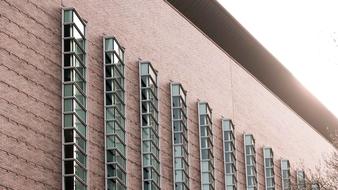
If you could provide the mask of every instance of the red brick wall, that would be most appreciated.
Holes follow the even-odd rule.
[[[150,61],[159,72],[161,170],[162,174],[161,185],[163,189],[170,189],[172,185],[172,170],[169,81],[181,82],[188,93],[188,115],[191,189],[200,189],[197,103],[198,99],[208,101],[213,109],[213,119],[216,190],[224,189],[221,125],[221,117],[231,118],[236,126],[239,189],[244,189],[245,177],[242,136],[244,132],[253,133],[256,140],[259,187],[264,188],[262,148],[266,144],[273,148],[275,155],[277,189],[280,189],[280,158],[290,159],[293,168],[302,163],[308,167],[312,167],[322,158],[322,154],[334,150],[331,145],[305,122],[223,52],[164,1],[158,0],[95,0],[90,1],[70,0],[51,0],[47,1],[31,0],[0,0],[0,189],[61,189],[61,31],[61,5],[75,8],[87,22],[88,54],[87,60],[88,70],[89,178],[90,190],[103,189],[104,179],[103,108],[102,51],[102,36],[107,35],[114,35],[126,49],[127,153],[128,189],[138,190],[141,186],[139,111],[138,67],[137,62],[139,58]]]

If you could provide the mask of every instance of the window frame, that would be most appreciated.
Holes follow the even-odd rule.
[[[104,121],[105,165],[105,189],[107,190],[110,183],[114,184],[116,189],[118,187],[123,190],[127,190],[127,165],[126,126],[126,114],[125,83],[125,68],[124,57],[119,57],[124,56],[125,50],[114,36],[105,36],[103,39],[103,71],[104,91],[103,95],[104,103]],[[115,156],[115,162],[108,162],[108,152]],[[109,168],[115,168],[114,176],[109,176]],[[112,123],[112,132],[108,132],[107,122]],[[112,55],[110,62],[106,63],[106,55]],[[107,66],[112,70],[111,76],[107,76]],[[112,111],[112,118],[108,118],[108,109]],[[106,49],[107,44],[111,44],[112,50]],[[107,90],[107,84],[111,84],[111,90]],[[111,97],[111,104],[107,104],[107,99]],[[111,138],[113,141],[113,147],[109,146]],[[124,164],[122,165],[117,160],[119,157]],[[120,55],[115,51],[123,52]],[[113,60],[117,58],[117,63]],[[118,139],[118,144],[115,143]]]
[[[281,182],[282,190],[291,190],[291,168],[290,170],[291,166],[289,160],[283,159],[281,161]],[[284,171],[286,171],[288,176],[287,178],[284,177],[283,172]],[[287,166],[285,169],[283,166],[283,162],[285,162]],[[289,186],[290,187],[285,187],[286,185],[285,186],[285,182],[286,180],[288,184]]]
[[[271,147],[264,147],[263,150],[264,173],[265,181],[265,189],[268,190],[274,190],[276,186],[275,178],[274,165],[274,155],[273,151]],[[271,179],[272,179],[273,183],[272,186],[268,186],[268,178]],[[267,157],[265,150],[270,151],[271,157]],[[268,166],[266,160],[267,159],[271,160],[271,162],[272,166]],[[267,170],[271,170],[272,172],[271,171],[272,176],[267,176]]]
[[[176,190],[176,185],[180,185],[184,186],[184,189],[189,190],[189,155],[188,136],[187,113],[188,111],[186,102],[187,100],[187,92],[183,87],[181,83],[174,82],[170,82],[171,104],[171,114],[172,136],[172,148],[173,170],[173,189]],[[176,181],[176,172],[182,172],[182,181]],[[176,147],[181,147],[181,151],[184,151],[183,155],[176,156]],[[181,168],[176,168],[176,159],[179,159],[183,163]],[[182,138],[182,142],[175,143],[175,135],[178,135]],[[175,130],[175,122],[180,123],[180,130]],[[174,98],[179,100],[179,106],[174,106]],[[180,117],[176,118],[174,116],[174,111],[178,110]],[[178,94],[174,94],[174,87],[178,89]]]
[[[201,190],[203,190],[205,185],[206,186],[207,186],[209,190],[215,190],[215,177],[214,173],[215,169],[214,167],[213,138],[213,134],[212,129],[213,125],[212,116],[212,110],[207,102],[200,101],[199,100],[197,104],[198,110],[198,123],[199,129],[198,127],[199,137],[200,161],[200,165],[201,185]],[[211,142],[206,148],[202,148],[202,138],[207,138],[207,142]],[[211,133],[205,136],[202,136],[201,131],[201,127],[206,127],[206,131],[210,131],[208,132]],[[208,158],[204,159],[203,154],[204,150],[209,154]],[[205,175],[208,175],[208,182],[204,184],[203,180]],[[205,164],[209,167],[208,171],[203,171],[202,169]],[[206,123],[201,124],[201,116],[205,117]],[[202,105],[205,106],[205,111],[202,110]],[[210,182],[210,176],[212,181]]]
[[[235,128],[233,123],[231,119],[222,119],[222,130],[223,146],[224,170],[225,190],[227,190],[229,186],[230,189],[237,190],[237,166],[236,161],[237,163],[236,149],[236,145]],[[232,176],[232,180],[236,183],[232,184],[227,184],[227,178],[228,176]],[[226,161],[226,154],[229,154],[234,160],[231,162]],[[234,172],[232,173],[227,173],[227,168],[228,164],[232,169],[233,167]],[[226,150],[226,144],[229,144],[232,150]],[[232,137],[233,138],[227,139],[226,140],[225,133],[226,133]],[[226,129],[225,125],[227,124],[228,122],[229,129]]]
[[[300,190],[305,190],[306,188],[306,175],[304,171],[305,170],[298,170],[296,171],[296,175],[297,189]],[[299,176],[300,172],[302,175],[302,179],[300,179],[300,174]]]
[[[77,185],[84,189],[87,189],[89,181],[88,180],[88,173],[87,169],[88,163],[88,148],[87,144],[88,134],[87,126],[88,121],[87,112],[87,71],[86,73],[87,68],[86,64],[87,54],[86,26],[86,21],[85,23],[73,7],[61,8],[61,20],[62,24],[61,29],[61,52],[62,56],[61,60],[62,64],[62,106],[62,170],[62,190],[67,190],[70,181],[72,186]],[[83,43],[83,48],[78,44],[79,49],[80,48],[83,55],[83,60],[80,59],[77,54],[75,49],[72,51],[65,51],[65,40],[69,40],[78,43],[74,36],[72,35],[66,37],[64,32],[65,26],[69,26],[75,28],[81,36]],[[85,88],[84,90],[79,86],[78,81],[71,77],[71,81],[65,80],[65,70],[72,70],[74,73],[77,72]],[[77,60],[81,67],[83,67],[84,73],[80,73],[75,65],[65,66],[65,56],[73,56]],[[65,136],[66,132],[72,131],[72,136],[79,135],[85,147],[84,149],[78,144],[79,142],[75,141],[75,136],[72,142],[66,142],[66,138]],[[76,102],[83,111],[84,119],[75,112],[74,102]],[[83,33],[78,30],[78,26],[74,21],[74,13],[83,26]],[[71,111],[65,111],[65,101],[71,99],[72,101]],[[71,12],[72,16],[72,22],[65,22],[65,12]],[[74,91],[75,87],[83,97],[84,105],[77,98]],[[74,116],[83,126],[84,134],[76,127],[78,127],[74,121]],[[70,85],[72,89],[71,95],[65,95],[65,85]],[[75,156],[77,152],[82,154],[85,163],[81,163]],[[71,126],[65,126],[65,116],[72,118],[71,122]],[[73,157],[68,157],[68,151],[66,154],[66,147],[71,147]],[[68,163],[72,162],[71,168],[66,168],[66,162]],[[68,174],[69,169],[74,172],[72,174]],[[83,172],[82,177],[77,172]],[[81,167],[80,171],[76,167]]]
[[[142,190],[146,189],[145,188],[145,183],[147,183],[151,186],[151,190],[156,189],[156,190],[161,188],[161,173],[160,150],[160,138],[159,112],[159,108],[158,77],[158,73],[149,61],[138,61],[139,71],[139,105],[140,119],[141,149],[142,185]],[[150,144],[156,144],[150,148],[154,147],[158,153],[158,157],[150,151],[151,152],[144,152],[143,148],[144,146],[144,141],[150,142]],[[152,166],[144,165],[144,157],[149,155],[156,160],[158,168],[151,164]],[[143,137],[143,129],[148,129],[154,134],[152,137],[145,139]],[[143,112],[142,105],[143,107],[143,103],[148,104],[154,108],[151,112]],[[147,125],[143,125],[143,116],[149,119],[146,121],[151,120]],[[146,179],[144,173],[146,169],[151,176]],[[143,99],[143,91],[147,91],[147,95],[146,99]],[[143,73],[143,65],[147,65],[146,73]],[[146,83],[142,82],[146,81]]]
[[[256,153],[255,144],[255,140],[253,135],[251,134],[245,134],[243,135],[244,145],[244,149],[245,167],[245,171],[246,185],[246,189],[249,190],[257,190],[258,188],[258,183],[257,166]],[[253,167],[254,173],[255,171],[254,175],[249,175],[248,173],[248,169],[249,167]],[[248,165],[247,162],[247,157],[251,157],[251,160],[254,161],[253,164]],[[254,184],[249,186],[249,177],[253,177],[254,179]],[[251,137],[251,144],[246,144],[246,137],[249,136]],[[247,153],[247,147],[248,147],[253,151],[253,155],[252,153]]]

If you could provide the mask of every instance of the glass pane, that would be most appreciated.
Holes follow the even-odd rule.
[[[73,127],[73,115],[71,114],[65,114],[64,117],[64,126],[65,128],[72,127]]]
[[[86,156],[76,147],[74,147],[75,152],[73,153],[75,153],[75,157],[82,165],[86,165]]]
[[[72,81],[73,77],[73,74],[71,69],[65,69],[64,72],[64,80],[65,82]]]
[[[65,39],[64,42],[64,52],[69,52],[73,51],[74,47],[73,48],[74,45],[71,39]]]
[[[182,182],[183,180],[183,171],[181,170],[177,171],[175,171],[175,178],[176,182]]]
[[[206,114],[206,104],[205,103],[201,103],[200,102],[199,107],[200,114]]]
[[[71,25],[64,25],[64,37],[71,37],[72,35],[72,29]]]
[[[74,11],[70,10],[65,10],[64,13],[64,22],[72,22],[73,18],[72,17],[72,12]]]
[[[73,26],[72,28],[73,32],[72,38],[73,37],[79,42],[80,46],[84,49],[84,43],[82,42],[84,42],[82,38],[82,36],[80,32],[77,28]]]
[[[64,145],[64,148],[65,158],[74,158],[74,146],[72,145]]]
[[[108,190],[118,190],[116,186],[117,185],[115,180],[111,179],[107,179],[107,184],[108,188],[107,186]]]
[[[78,17],[75,13],[74,11],[73,14],[73,21],[79,29],[82,34],[84,34],[84,26]]]
[[[70,161],[66,161],[64,162],[64,166],[65,174],[74,174],[74,161],[72,160]]]
[[[81,105],[85,107],[86,105],[86,99],[84,95],[82,94],[78,88],[74,86],[74,93],[75,97],[79,102]]]
[[[73,99],[73,104],[75,113],[77,113],[77,114],[82,121],[85,122],[86,122],[86,113],[84,109],[74,100]]]
[[[151,151],[151,141],[143,141],[143,152],[146,153],[150,153]]]
[[[65,84],[67,85],[64,85],[64,96],[67,96],[65,97],[69,96],[73,96],[73,90],[72,92],[73,85],[69,84]]]
[[[105,39],[105,51],[112,51],[113,49],[113,39],[111,38],[107,39]]]
[[[112,150],[107,150],[107,162],[115,162],[116,160],[116,151]]]
[[[84,136],[86,136],[86,126],[77,118],[78,117],[74,115],[74,122],[75,126],[80,133]]]
[[[70,190],[74,190],[74,177],[72,176],[68,176],[70,177],[65,177],[65,189]]]
[[[231,130],[230,126],[230,122],[228,121],[223,121],[223,130],[227,130],[225,131]]]
[[[140,65],[141,67],[141,75],[148,75],[149,73],[149,65],[147,64],[142,64]]]
[[[106,119],[109,120],[115,119],[116,113],[115,108],[111,108],[113,107],[109,108],[106,108]]]
[[[175,84],[176,85],[172,85],[172,96],[178,96],[179,94],[179,90],[180,86]]]
[[[75,163],[75,174],[79,177],[84,181],[86,181],[86,170],[79,165]],[[81,183],[77,185],[82,185]]]
[[[72,112],[73,110],[73,100],[71,99],[65,99],[64,102],[64,111],[67,112]]]

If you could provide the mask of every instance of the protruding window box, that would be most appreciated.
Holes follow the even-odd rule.
[[[298,190],[306,190],[306,179],[305,172],[303,170],[299,170],[296,172],[297,182],[297,186]]]
[[[264,165],[265,184],[265,190],[275,190],[275,178],[274,167],[273,152],[272,148],[268,147],[264,147],[263,149]]]
[[[160,162],[159,137],[158,108],[158,94],[157,77],[157,73],[152,66],[150,62],[140,62],[139,67],[140,105],[140,113],[141,135],[142,178],[142,190],[160,190]]]
[[[62,182],[62,190],[87,190],[87,114],[86,69],[86,33],[85,31],[86,27],[85,23],[73,8],[64,8],[62,11],[62,89],[63,93],[62,100],[62,151],[62,173],[63,177]]]
[[[173,168],[174,190],[189,190],[189,172],[188,149],[188,140],[187,117],[186,92],[180,83],[170,83],[171,97],[171,111],[172,131],[173,153]]]
[[[214,165],[213,142],[212,121],[212,111],[208,103],[204,102],[198,102],[198,106],[199,128],[200,150],[200,161],[201,183],[201,189],[204,190],[215,190]]]
[[[291,178],[290,165],[289,160],[282,159],[281,162],[281,172],[282,186],[282,190],[291,190]]]
[[[231,120],[227,119],[222,119],[222,123],[223,141],[224,164],[225,184],[225,189],[228,190],[237,190],[237,178],[236,157],[235,136],[235,131],[234,126]]]
[[[105,184],[106,190],[123,190],[127,189],[126,178],[126,160],[125,127],[125,92],[124,59],[124,49],[119,43],[115,37],[105,37],[103,40],[104,57],[103,61],[104,75],[104,102],[105,136]]]
[[[257,175],[256,156],[255,144],[255,140],[252,134],[244,134],[244,151],[245,161],[246,181],[246,190],[257,190],[258,188]]]

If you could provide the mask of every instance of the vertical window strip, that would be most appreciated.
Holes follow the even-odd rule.
[[[274,169],[273,152],[272,148],[266,147],[264,147],[263,150],[264,161],[264,165],[265,183],[265,189],[268,190],[275,190],[275,180]]]
[[[245,160],[246,180],[246,189],[249,190],[256,190],[258,189],[257,176],[256,159],[255,140],[252,134],[244,134],[244,152]]]
[[[173,154],[173,168],[174,190],[189,190],[189,172],[188,149],[188,140],[187,117],[186,92],[180,83],[170,83],[171,94],[171,98],[172,130]]]
[[[62,190],[87,190],[87,112],[86,83],[86,46],[85,31],[86,25],[85,23],[73,8],[64,8],[62,11],[62,91],[63,95],[62,108],[62,173]]]
[[[232,120],[224,119],[222,121],[223,137],[223,141],[224,161],[225,183],[225,189],[228,190],[237,190],[237,178],[236,157],[235,136],[234,124],[233,126]]]
[[[298,190],[305,190],[306,188],[306,179],[305,172],[302,170],[298,170],[297,173],[297,186]]]
[[[281,160],[281,168],[282,184],[282,190],[291,190],[291,178],[290,165],[289,160]]]
[[[201,189],[204,190],[215,190],[214,165],[213,142],[212,123],[212,111],[208,103],[204,102],[198,102],[199,125],[200,150],[200,159],[201,181]]]
[[[158,108],[158,94],[157,77],[157,73],[152,66],[150,62],[139,62],[139,69],[140,103],[140,111],[141,133],[141,140],[142,174],[142,190],[160,190],[160,176],[159,137]]]
[[[320,190],[320,187],[318,183],[317,182],[313,182],[311,185],[311,190]]]
[[[125,127],[125,90],[124,86],[125,81],[124,70],[124,50],[114,37],[106,37],[103,39],[104,59],[104,113],[105,143],[105,190],[127,190],[126,181],[126,160]]]

